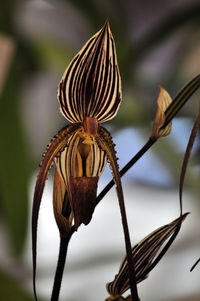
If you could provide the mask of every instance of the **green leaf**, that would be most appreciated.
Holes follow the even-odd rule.
[[[31,296],[23,287],[19,280],[14,279],[13,277],[4,271],[0,270],[0,294],[1,300],[11,301],[15,300],[16,301],[31,301],[35,300]]]

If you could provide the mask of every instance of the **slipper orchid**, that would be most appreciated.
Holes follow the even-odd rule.
[[[41,164],[36,183],[34,196],[32,216],[32,241],[33,263],[33,281],[35,297],[37,301],[35,285],[36,259],[37,223],[40,204],[46,179],[50,168],[55,162],[54,190],[53,197],[54,213],[61,237],[68,237],[73,226],[76,231],[82,223],[86,225],[90,222],[96,203],[97,186],[99,178],[107,162],[109,162],[113,171],[113,175],[116,185],[119,202],[121,211],[126,243],[126,248],[130,248],[130,255],[126,256],[131,260],[131,248],[125,211],[122,188],[114,145],[110,134],[100,123],[104,122],[113,118],[118,111],[122,96],[121,89],[121,81],[118,67],[114,40],[107,20],[105,25],[89,40],[73,59],[63,75],[58,87],[58,99],[60,110],[63,115],[70,123],[60,131],[52,140],[48,146]]]
[[[147,237],[144,242],[137,245],[131,250],[131,246],[127,222],[121,181],[121,177],[160,137],[167,136],[171,130],[171,122],[174,117],[190,97],[200,86],[200,75],[196,76],[193,80],[186,85],[172,101],[169,95],[162,87],[159,91],[158,105],[151,136],[148,141],[140,151],[125,165],[119,173],[115,148],[111,134],[100,124],[111,119],[117,114],[122,97],[121,86],[121,80],[118,66],[114,40],[107,20],[105,25],[88,41],[73,59],[63,75],[58,87],[58,100],[61,113],[70,123],[58,132],[48,145],[42,160],[36,182],[32,213],[32,245],[33,267],[33,284],[35,300],[37,300],[35,281],[36,275],[36,268],[37,226],[39,210],[45,184],[50,168],[55,164],[53,199],[54,214],[61,238],[60,250],[61,258],[58,262],[55,280],[51,300],[58,301],[60,287],[68,243],[73,232],[77,230],[82,223],[86,225],[90,222],[95,208],[98,203],[115,182],[120,207],[126,247],[126,256],[117,276],[107,287],[110,296],[108,300],[139,300],[136,283],[144,279],[156,263],[156,260],[152,261],[157,251],[168,236],[164,234],[155,246],[155,251],[150,258],[145,249],[150,250],[152,241]],[[96,198],[99,178],[107,162],[109,162],[113,172],[113,179]],[[174,229],[174,222],[169,225],[169,235],[173,234],[170,244],[177,235],[182,218]],[[138,268],[138,258],[145,255],[145,265],[141,265],[142,270]],[[129,287],[132,294],[125,299],[122,295]],[[150,237],[156,238],[158,232],[154,232]],[[61,249],[65,244],[65,252]],[[157,262],[161,256],[158,255]]]

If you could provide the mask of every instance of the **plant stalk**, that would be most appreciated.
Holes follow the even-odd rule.
[[[128,267],[129,279],[130,283],[130,287],[132,299],[134,301],[139,301],[139,297],[138,295],[136,279],[135,270],[135,264],[134,259],[132,255],[132,251],[130,238],[128,226],[126,211],[124,201],[124,199],[119,196],[118,199],[119,199],[119,203],[122,221],[123,229],[124,233],[126,250]],[[121,196],[122,194],[122,188],[120,184],[119,190],[121,190]]]
[[[158,139],[154,137],[150,137],[148,141],[146,143],[138,152],[119,172],[121,177],[139,160],[151,147],[157,140]],[[100,202],[107,193],[114,185],[115,184],[114,180],[111,180],[106,186],[100,193],[97,197],[96,200],[96,205]]]
[[[58,301],[59,299],[59,297],[61,285],[66,258],[68,246],[71,236],[71,235],[68,237],[60,237],[60,243],[58,260],[57,265],[54,281],[53,289],[52,290],[51,301]]]

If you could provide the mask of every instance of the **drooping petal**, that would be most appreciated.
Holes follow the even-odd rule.
[[[156,256],[163,245],[169,237],[173,235],[177,230],[185,219],[188,213],[186,213],[177,219],[168,224],[161,227],[151,233],[147,236],[141,241],[132,248],[132,255],[134,259],[135,264],[136,278],[137,283],[138,283],[148,277],[148,271],[151,266],[153,261],[154,261]],[[128,275],[128,270],[127,259],[125,256],[121,263],[118,273],[113,281],[107,284],[107,289],[108,293],[112,296],[112,300],[115,300],[130,288],[130,285]]]
[[[61,113],[71,122],[78,122],[82,121],[87,117],[93,117],[102,122],[113,118],[117,113],[121,100],[121,81],[118,66],[114,40],[107,20],[105,25],[88,41],[74,58],[65,72],[58,87],[58,99]]]
[[[64,128],[53,138],[51,142],[48,146],[46,152],[44,153],[44,157],[41,163],[39,172],[37,178],[35,187],[33,203],[32,212],[32,248],[33,270],[33,285],[35,300],[37,300],[36,287],[35,283],[36,271],[36,258],[37,236],[37,224],[40,205],[43,192],[44,188],[45,182],[47,178],[49,170],[55,157],[63,150],[70,135],[78,128],[79,124],[72,124],[74,125],[69,125]]]
[[[128,266],[127,272],[128,276],[127,276],[130,282],[130,287],[132,298],[135,300],[139,300],[137,289],[135,274],[134,258],[132,257],[131,250],[131,245],[129,232],[126,214],[126,212],[123,193],[122,186],[117,160],[115,148],[110,134],[104,127],[100,126],[99,125],[99,130],[95,138],[100,147],[106,152],[111,169],[112,167],[114,181],[115,181],[118,199],[120,210],[121,215],[125,241],[126,251]]]

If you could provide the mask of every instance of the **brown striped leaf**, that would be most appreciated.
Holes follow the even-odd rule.
[[[138,283],[147,278],[148,276],[149,270],[159,252],[163,245],[176,231],[180,226],[186,217],[188,213],[187,213],[168,224],[159,228],[147,236],[141,241],[132,248],[132,256],[134,259],[135,264],[136,282]],[[125,256],[121,263],[118,274],[115,277],[113,281],[107,284],[107,292],[111,295],[110,300],[118,300],[119,297],[130,288],[130,285],[128,275],[128,268],[127,259]]]
[[[65,72],[58,87],[58,99],[61,113],[71,122],[83,122],[86,117],[94,117],[99,121],[103,122],[112,118],[116,115],[121,101],[121,81],[118,66],[114,40],[110,29],[108,21],[106,21],[105,25],[87,42],[74,58]]]

